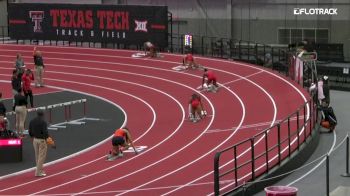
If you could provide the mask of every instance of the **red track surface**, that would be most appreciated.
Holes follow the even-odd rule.
[[[293,112],[308,99],[308,95],[291,81],[276,74],[254,66],[227,61],[222,61],[214,59],[198,58],[198,62],[216,71],[220,83],[229,83],[216,94],[203,93],[205,104],[210,116],[196,124],[187,121],[187,101],[201,81],[202,71],[190,71],[183,73],[173,71],[171,68],[178,65],[182,56],[167,54],[162,59],[136,59],[130,57],[135,51],[106,50],[60,47],[42,47],[45,63],[47,65],[45,83],[50,86],[80,91],[110,100],[121,106],[127,113],[127,123],[131,130],[134,138],[137,138],[136,145],[148,146],[147,150],[138,155],[126,154],[124,158],[111,162],[104,161],[110,145],[110,140],[91,150],[46,167],[47,178],[35,178],[32,171],[0,179],[0,195],[59,194],[70,195],[76,193],[98,195],[158,195],[170,193],[174,195],[203,195],[213,193],[213,158],[215,152],[250,137]],[[9,45],[0,45],[0,80],[9,80],[16,52],[21,52],[27,64],[31,68],[33,46]],[[10,97],[10,84],[0,83],[1,89]],[[243,161],[250,155],[244,155],[243,150],[239,161]],[[242,128],[256,123],[265,123],[260,125]],[[257,143],[256,149],[262,148],[263,144]],[[154,116],[150,106],[154,109],[156,116]]]

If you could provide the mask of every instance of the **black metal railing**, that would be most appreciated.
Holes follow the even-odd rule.
[[[272,63],[287,63],[287,53],[288,49],[286,45],[278,46],[273,46],[265,44],[249,41],[235,39],[201,36],[193,35],[193,44],[192,48],[186,47],[184,44],[184,34],[173,34],[173,36],[168,38],[171,40],[173,51],[179,53],[185,53],[189,52],[200,55],[205,56],[239,60],[245,61],[256,64],[264,65],[270,62],[272,67]]]
[[[269,182],[273,182],[286,176],[298,171],[301,172],[307,172],[312,165],[316,165],[312,168],[316,168],[322,164],[325,166],[317,169],[320,170],[326,170],[325,178],[322,180],[324,184],[324,188],[320,188],[316,194],[322,195],[325,192],[327,196],[331,195],[330,194],[330,182],[336,178],[336,174],[331,180],[330,173],[335,172],[333,168],[332,170],[329,163],[333,161],[336,162],[338,167],[344,167],[344,162],[339,163],[339,156],[344,157],[345,161],[345,167],[344,170],[346,171],[339,176],[346,177],[350,177],[350,160],[349,162],[350,143],[349,132],[341,141],[329,151],[314,159],[309,161],[305,164],[297,168],[290,170],[285,173],[280,174],[266,178],[248,182],[246,182],[242,189],[242,195],[249,195],[253,192],[250,191],[248,187],[260,184],[269,184]],[[344,146],[345,150],[340,147]],[[346,154],[341,155],[339,154],[345,153]],[[335,171],[338,172],[340,171]]]
[[[280,164],[282,160],[292,155],[292,153],[298,150],[302,144],[306,142],[308,137],[312,135],[312,131],[317,121],[318,113],[315,100],[316,98],[316,93],[312,98],[291,114],[284,119],[272,126],[251,137],[232,146],[220,151],[215,154],[214,163],[214,191],[215,195],[220,195],[221,190],[228,190],[230,192],[242,187],[246,182],[253,181],[259,176],[268,172],[275,166]],[[224,164],[220,164],[222,157],[227,161],[229,155],[233,155],[233,158]],[[231,181],[228,185],[221,187],[221,181],[227,181]]]
[[[199,55],[218,58],[233,59],[260,65],[272,68],[287,74],[288,52],[287,46],[273,46],[250,41],[234,39],[223,38],[193,35],[193,48],[187,48],[184,44],[184,35],[182,34],[168,33],[168,48],[159,48],[159,50],[163,52],[186,53],[190,52]],[[56,40],[36,40],[32,39],[26,40],[19,40],[11,39],[8,34],[8,26],[0,26],[0,43],[27,44],[40,44],[58,46],[56,45],[65,46],[73,46],[99,48],[126,49],[138,50],[142,49],[143,45],[113,43],[93,42],[87,42],[65,41],[61,40],[58,36]],[[171,24],[169,27],[171,33],[173,30]],[[171,13],[169,13],[169,18],[171,18]]]

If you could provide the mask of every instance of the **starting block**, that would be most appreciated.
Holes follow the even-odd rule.
[[[206,68],[202,65],[198,64],[198,68],[196,69],[203,70]]]
[[[188,66],[185,66],[181,64],[181,65],[173,67],[172,69],[176,71],[184,71],[188,69]]]
[[[204,82],[203,86],[201,86],[197,87],[197,90],[203,91],[216,93],[218,89],[218,87],[216,87],[213,85],[212,84],[208,85],[205,83]]]
[[[136,58],[142,58],[146,56],[147,55],[143,52],[139,52],[139,53],[132,54],[131,57]]]
[[[145,146],[135,146],[136,151],[139,153],[147,149],[149,147]],[[123,151],[123,153],[131,153],[129,152],[134,153],[134,149],[131,147],[129,147],[129,148]]]
[[[107,154],[107,158],[106,161],[113,161],[119,158],[122,158],[123,156],[123,154],[114,156],[110,154]],[[147,146],[135,146],[135,147],[137,154],[145,150],[146,148],[147,150]],[[129,149],[123,151],[123,153],[135,153],[134,149],[131,147],[127,148]]]

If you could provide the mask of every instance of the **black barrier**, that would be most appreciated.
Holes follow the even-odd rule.
[[[284,159],[292,157],[294,152],[298,152],[301,145],[307,142],[309,137],[312,137],[312,130],[317,122],[313,117],[318,116],[317,109],[314,99],[317,97],[317,93],[310,96],[312,97],[295,111],[274,125],[254,135],[253,137],[246,139],[227,148],[217,152],[214,157],[214,195],[228,195],[242,188],[246,188],[246,183],[253,183],[256,178],[271,171],[276,166],[280,166]],[[222,156],[232,156],[233,153],[233,159],[229,162],[224,164],[220,162]],[[255,151],[255,146],[259,141],[266,147],[259,153]],[[246,149],[246,158],[249,160],[242,160],[241,155],[237,154],[238,149]],[[232,180],[231,183],[223,184],[221,182],[228,179]],[[242,176],[242,175],[246,171],[251,175]],[[261,167],[257,167],[257,163],[263,163]],[[283,137],[282,131],[289,134]],[[292,120],[297,122],[293,125],[290,123]],[[307,118],[307,109],[310,115]],[[303,113],[303,117],[299,115]]]
[[[150,41],[159,47],[167,47],[168,43],[168,15],[167,6],[142,6],[110,5],[86,5],[64,4],[27,4],[11,3],[8,8],[9,26],[9,34],[12,39],[49,40],[61,40],[79,42],[92,42],[115,43],[142,45],[145,41]]]

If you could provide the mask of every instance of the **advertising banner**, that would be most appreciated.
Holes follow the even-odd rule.
[[[117,43],[142,45],[145,41],[150,41],[159,47],[166,47],[168,42],[168,27],[167,6],[142,6],[120,5],[88,5],[66,4],[38,4],[16,3],[10,3],[8,12],[9,14],[9,32],[12,39],[54,40],[62,40],[76,42],[96,42]]]

